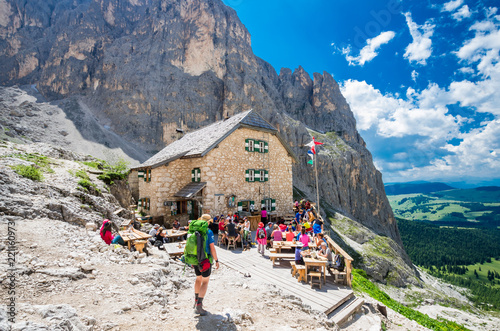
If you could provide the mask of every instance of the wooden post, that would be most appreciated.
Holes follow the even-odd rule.
[[[317,163],[317,157],[315,152],[314,157],[315,175],[316,182],[317,204],[317,209],[318,217],[320,217],[320,209],[319,192],[318,180]]]
[[[351,272],[352,268],[351,264],[351,260],[349,260],[345,259],[346,272],[347,284],[347,285],[351,287]]]

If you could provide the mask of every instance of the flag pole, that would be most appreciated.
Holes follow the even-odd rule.
[[[319,192],[318,180],[317,163],[317,157],[315,152],[314,157],[315,177],[316,181],[317,204],[317,208],[318,218],[320,217],[320,209]]]

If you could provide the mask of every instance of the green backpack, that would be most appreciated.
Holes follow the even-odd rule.
[[[190,265],[197,266],[201,265],[204,260],[209,259],[210,263],[212,263],[212,257],[206,253],[206,244],[208,228],[208,222],[201,220],[192,221],[189,227],[188,234],[192,234],[187,239],[184,251],[184,262]]]

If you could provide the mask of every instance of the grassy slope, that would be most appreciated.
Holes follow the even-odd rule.
[[[432,319],[427,315],[401,304],[393,299],[387,294],[381,290],[373,283],[368,279],[366,274],[363,270],[357,269],[353,269],[353,280],[352,285],[354,290],[366,293],[373,298],[378,301],[397,312],[410,319],[415,321],[421,325],[433,330],[469,330],[462,325],[443,319]]]
[[[442,220],[447,215],[453,212],[463,213],[469,222],[476,222],[476,218],[486,213],[490,211],[471,211],[467,208],[461,205],[460,202],[478,202],[490,207],[496,206],[500,206],[500,197],[493,203],[488,201],[496,199],[496,194],[487,196],[483,193],[481,193],[480,197],[471,197],[469,201],[460,201],[458,196],[456,200],[452,200],[453,196],[446,191],[438,193],[445,194],[442,198],[438,198],[432,195],[416,194],[409,194],[388,196],[389,201],[396,216],[399,217],[411,220],[420,220],[435,221]],[[401,204],[399,202],[407,198],[414,198],[420,196],[426,197],[431,200],[418,206],[423,207],[412,212],[407,212],[407,210],[417,206],[416,204],[411,201],[407,201]],[[462,193],[459,194],[463,198]]]
[[[488,271],[496,271],[500,273],[500,260],[498,260],[492,259],[492,263],[486,263],[482,264],[478,263],[471,265],[465,266],[470,270],[464,275],[473,279],[475,278],[474,274],[474,270],[476,270],[479,276],[479,280],[489,284],[490,283],[487,279],[487,275]],[[500,287],[500,285],[496,285],[496,287]],[[481,271],[479,271],[479,268],[481,268]]]

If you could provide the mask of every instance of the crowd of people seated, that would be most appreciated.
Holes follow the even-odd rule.
[[[327,259],[330,267],[341,269],[343,265],[341,256],[333,254],[324,236],[324,225],[322,219],[318,216],[314,207],[309,201],[303,200],[294,202],[293,207],[296,216],[289,223],[282,219],[275,223],[268,221],[268,214],[264,207],[261,212],[261,221],[258,226],[255,236],[255,242],[258,246],[258,251],[261,255],[265,255],[265,249],[272,247],[274,242],[285,241],[302,243],[302,248],[295,248],[295,259],[297,264],[303,264],[303,257],[311,254],[310,247],[312,242],[317,249],[316,254]],[[209,228],[223,243],[227,244],[228,238],[232,238],[240,246],[245,250],[250,249],[252,243],[250,222],[247,217],[240,218],[238,213],[230,213],[226,216],[222,215],[214,217],[209,223]],[[164,244],[169,242],[164,230],[159,224],[155,224],[149,232],[150,237],[149,241],[150,245],[162,249]],[[105,220],[101,229],[101,237],[108,244],[126,244],[119,235],[113,236],[111,229],[112,222]],[[177,231],[188,230],[190,225],[182,227],[177,219],[173,221],[172,228]]]

